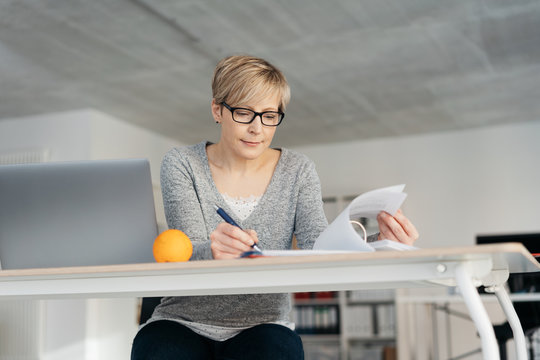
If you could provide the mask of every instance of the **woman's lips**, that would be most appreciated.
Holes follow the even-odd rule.
[[[250,141],[242,140],[243,143],[249,146],[253,146],[253,147],[258,145],[261,143],[259,142]]]

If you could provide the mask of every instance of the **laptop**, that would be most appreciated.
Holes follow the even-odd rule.
[[[112,160],[9,165],[0,166],[0,269],[15,269],[141,263],[154,262],[152,247],[158,232],[149,163],[146,159]]]

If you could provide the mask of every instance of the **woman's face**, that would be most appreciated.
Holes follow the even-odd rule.
[[[269,148],[276,130],[276,126],[269,126],[263,125],[259,115],[249,124],[236,123],[233,119],[231,111],[221,104],[216,104],[213,99],[212,104],[212,112],[215,120],[221,123],[221,137],[220,142],[232,151],[237,157],[248,160],[254,160],[260,156]],[[273,98],[267,98],[250,103],[232,104],[228,104],[229,106],[246,108],[256,112],[273,111],[279,111],[279,100],[277,96]]]

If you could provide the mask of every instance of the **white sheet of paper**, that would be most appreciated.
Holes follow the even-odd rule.
[[[375,249],[377,251],[392,251],[401,250],[399,251],[414,250],[419,248],[410,245],[387,239],[383,239],[385,240],[380,240],[372,242],[368,244]]]
[[[394,186],[378,189],[364,193],[355,198],[344,211],[341,212],[338,216],[321,234],[316,241],[313,248],[315,250],[344,250],[367,251],[375,251],[375,249],[367,243],[364,240],[356,231],[350,222],[351,218],[365,217],[368,218],[375,218],[382,210],[394,215],[408,195],[403,191],[405,184]]]
[[[382,210],[392,215],[394,215],[400,207],[407,196],[407,194],[403,192],[405,185],[403,184],[394,186],[378,189],[361,194],[353,200],[349,206],[349,217],[354,218],[363,217],[375,219]]]
[[[405,185],[397,185],[367,192],[360,195],[352,201],[346,209],[341,212],[338,216],[321,234],[315,242],[313,250],[263,250],[263,256],[301,256],[323,254],[343,253],[360,251],[371,252],[378,250],[411,250],[417,248],[389,240],[383,240],[367,243],[355,230],[350,222],[351,218],[356,219],[360,217],[375,218],[382,210],[394,215],[408,195],[403,192]]]
[[[263,250],[262,252],[264,256],[302,256],[315,255],[327,254],[350,253],[356,251],[332,250],[307,250],[299,249],[297,250]]]

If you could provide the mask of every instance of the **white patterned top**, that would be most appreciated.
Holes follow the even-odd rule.
[[[222,195],[227,204],[234,212],[238,217],[242,221],[246,220],[253,211],[259,202],[262,196],[258,196],[252,195],[248,197],[232,197],[225,193],[222,193]]]

